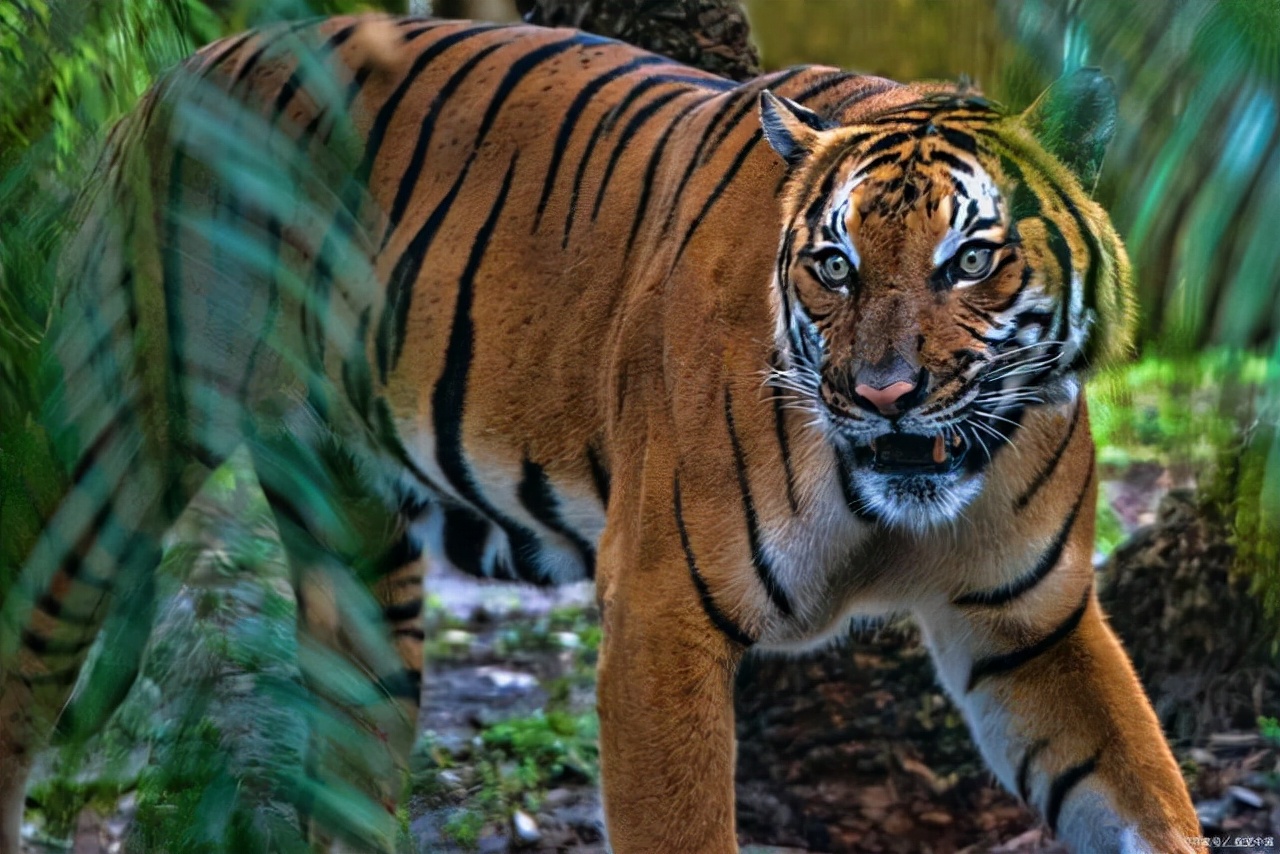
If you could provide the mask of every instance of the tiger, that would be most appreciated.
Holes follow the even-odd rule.
[[[1189,852],[1200,829],[1185,783],[1134,671],[1099,607],[1091,559],[1098,483],[1083,382],[1130,350],[1136,312],[1124,245],[1091,193],[1117,118],[1114,86],[1095,68],[1065,74],[1022,113],[1008,112],[967,82],[901,83],[824,66],[797,66],[738,83],[602,37],[571,30],[373,15],[276,25],[210,44],[161,81],[113,131],[89,191],[56,337],[66,390],[53,426],[79,439],[70,493],[47,523],[4,610],[0,844],[16,851],[24,778],[63,708],[108,604],[147,582],[163,536],[206,473],[246,446],[286,546],[299,603],[299,636],[360,666],[383,698],[365,711],[386,750],[381,796],[391,825],[423,677],[423,555],[477,575],[546,584],[593,578],[602,621],[597,694],[603,809],[609,844],[616,854],[736,853],[732,692],[736,665],[752,650],[801,651],[837,638],[854,620],[911,615],[991,771],[1075,852]],[[311,486],[390,521],[352,525],[313,500]],[[385,637],[371,639],[352,629],[361,591],[380,607]],[[250,167],[258,183],[221,180],[220,156]],[[221,104],[200,127],[189,103]],[[282,204],[268,188],[302,188]]]

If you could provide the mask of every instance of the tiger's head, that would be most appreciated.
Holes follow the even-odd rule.
[[[1089,196],[1116,121],[1112,84],[1088,68],[1060,79],[1021,115],[1005,115],[982,98],[954,87],[922,87],[919,98],[855,124],[836,124],[766,91],[760,98],[764,137],[788,165],[784,225],[776,272],[777,360],[772,381],[794,393],[835,443],[861,508],[889,524],[919,530],[957,517],[982,489],[987,468],[1004,445],[1013,443],[1026,408],[1069,400],[1079,393],[1082,373],[1127,351],[1135,318],[1127,257],[1108,216]]]

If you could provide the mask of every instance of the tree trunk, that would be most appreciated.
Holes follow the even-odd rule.
[[[528,22],[546,26],[567,26],[614,38],[735,80],[744,80],[761,74],[759,54],[751,41],[746,13],[739,0],[517,0],[517,6]]]

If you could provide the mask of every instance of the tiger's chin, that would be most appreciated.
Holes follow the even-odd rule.
[[[852,463],[849,476],[859,512],[883,524],[915,533],[921,533],[957,520],[981,491],[984,481],[981,471],[967,464],[967,446],[958,437],[946,442],[941,434],[930,436],[891,432],[854,445],[848,459]]]
[[[957,520],[982,490],[984,479],[983,474],[960,470],[939,473],[907,472],[900,473],[881,471],[871,468],[858,468],[851,473],[852,485],[862,503],[860,510],[886,525],[919,534]]]

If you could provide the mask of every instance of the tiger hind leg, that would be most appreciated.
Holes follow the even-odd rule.
[[[255,469],[284,543],[298,605],[298,649],[303,681],[307,688],[310,738],[302,783],[292,795],[305,831],[315,840],[338,836],[362,850],[394,850],[398,825],[396,814],[406,775],[418,711],[422,664],[422,572],[406,514],[370,494],[351,464],[332,453],[302,448],[291,438],[264,443],[254,453]]]
[[[18,851],[27,783],[35,757],[55,731],[74,738],[89,736],[100,727],[131,688],[149,635],[154,604],[154,571],[161,559],[161,539],[208,473],[195,464],[179,476],[175,470],[166,470],[140,449],[137,435],[108,422],[97,441],[90,443],[76,468],[70,491],[46,524],[0,609],[0,851]],[[68,703],[90,649],[114,600],[117,608],[129,609],[127,625],[94,682],[93,696]]]

